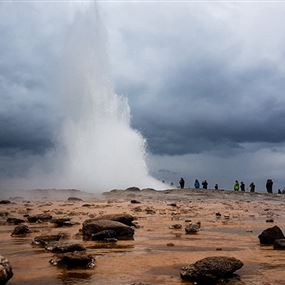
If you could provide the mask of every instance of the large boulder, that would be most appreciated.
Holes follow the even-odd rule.
[[[134,218],[132,215],[128,214],[106,214],[108,215],[103,215],[93,218],[92,220],[96,221],[99,220],[108,220],[115,221],[119,222],[128,226],[136,226],[133,224]]]
[[[46,245],[45,249],[52,252],[53,253],[62,253],[73,252],[77,251],[77,252],[81,251],[85,251],[86,249],[85,247],[79,244],[75,243],[67,243],[55,242]]]
[[[8,260],[7,259],[0,255],[0,284],[3,285],[7,283],[9,279],[11,279],[13,277],[13,273],[12,268]]]
[[[134,231],[134,229],[122,223],[116,221],[106,220],[98,220],[90,219],[92,220],[87,220],[83,223],[82,232],[83,236],[85,240],[92,240],[94,234],[107,230],[113,230],[116,234],[116,238],[120,240],[126,240],[133,239]]]
[[[50,260],[50,263],[59,267],[65,267],[69,269],[76,268],[93,268],[95,265],[95,259],[92,255],[88,255],[84,253],[80,252],[75,252],[71,253],[66,253],[56,257]]]
[[[194,282],[201,284],[209,284],[213,283],[219,279],[224,278],[230,277],[234,272],[242,267],[243,263],[239,260],[232,257],[217,256],[213,257],[208,257],[200,260],[190,265],[186,266],[182,268],[180,274],[182,279]]]
[[[275,227],[268,228],[261,233],[258,237],[260,241],[260,244],[267,245],[271,245],[273,244],[275,240],[280,239],[284,239],[285,237],[282,231],[278,226],[273,226]]]
[[[27,217],[28,221],[28,222],[32,223],[41,222],[46,222],[51,220],[52,218],[52,216],[48,214],[39,214],[30,216]]]

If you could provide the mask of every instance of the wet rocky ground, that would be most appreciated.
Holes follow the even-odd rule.
[[[216,256],[234,257],[242,261],[244,265],[233,278],[229,279],[227,284],[252,284],[256,285],[285,284],[285,250],[274,250],[272,245],[260,246],[258,235],[265,229],[277,225],[285,232],[285,196],[225,191],[203,190],[173,190],[159,191],[130,189],[129,191],[117,190],[105,193],[100,197],[73,192],[74,197],[53,199],[51,195],[40,196],[40,191],[35,199],[19,197],[10,198],[7,203],[0,203],[0,254],[8,259],[13,269],[13,276],[8,283],[12,285],[39,284],[124,284],[128,285],[175,284],[191,284],[191,282],[182,280],[180,276],[181,268],[205,257]],[[82,234],[82,224],[87,220],[108,214],[129,214],[135,217],[133,229],[134,233],[133,239],[100,241],[86,240]],[[56,260],[58,254],[32,241],[38,236],[62,234],[60,242],[76,244],[85,248],[86,254],[94,257],[94,265],[84,269],[53,266],[49,260]],[[17,225],[27,225],[28,229],[23,229],[23,235],[11,235]],[[35,219],[40,214],[43,219]]]

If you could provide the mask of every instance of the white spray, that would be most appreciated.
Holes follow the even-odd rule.
[[[59,79],[60,92],[64,109],[64,117],[58,144],[57,155],[60,168],[61,178],[58,184],[94,191],[132,186],[161,188],[162,184],[149,175],[145,159],[145,141],[141,134],[130,127],[130,111],[127,99],[115,94],[111,83],[106,45],[106,34],[99,18],[97,8],[92,4],[76,14],[67,34],[61,68],[61,75]]]

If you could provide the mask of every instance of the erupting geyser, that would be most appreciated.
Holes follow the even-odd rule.
[[[145,141],[141,134],[130,127],[130,111],[127,99],[115,94],[110,78],[105,32],[99,18],[97,8],[93,4],[76,14],[67,34],[66,38],[61,67],[61,74],[59,78],[60,94],[64,108],[64,118],[61,132],[58,143],[58,148],[60,160],[61,186],[70,186],[91,190],[118,188],[131,186],[160,188],[162,184],[149,175],[145,159]]]

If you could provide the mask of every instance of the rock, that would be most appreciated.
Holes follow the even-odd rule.
[[[7,259],[0,255],[0,284],[3,285],[7,283],[9,279],[11,279],[13,277],[13,273],[12,268],[8,260]]]
[[[105,230],[112,230],[116,232],[116,238],[120,240],[126,240],[133,239],[134,231],[134,229],[122,223],[116,221],[106,220],[86,220],[83,224],[82,231],[84,239],[88,240],[92,240],[93,235],[94,235]]]
[[[133,224],[134,218],[132,215],[128,214],[110,214],[106,215],[102,215],[94,218],[93,220],[108,220],[115,221],[119,222],[128,226],[135,226],[135,224]]]
[[[6,200],[0,200],[0,204],[10,204],[11,202],[12,201]]]
[[[169,227],[171,229],[181,229],[182,227],[182,225],[180,224],[174,224]]]
[[[7,218],[6,222],[10,224],[12,224],[17,225],[25,222],[25,220],[17,218],[13,218],[9,217],[11,218]]]
[[[82,207],[90,207],[94,206],[94,205],[86,203],[87,204],[83,204]]]
[[[75,197],[70,197],[66,200],[74,202],[78,202],[83,201],[81,198]]]
[[[185,226],[185,230],[186,234],[195,234],[200,230],[201,224],[199,223],[195,224],[189,224]]]
[[[142,209],[139,205],[138,207],[134,207],[132,210],[132,211],[137,212],[142,212]]]
[[[170,243],[165,244],[169,247],[174,247],[175,245],[175,244],[170,242]]]
[[[130,201],[130,203],[135,204],[140,204],[141,202],[137,200],[134,199]]]
[[[28,221],[28,222],[32,223],[41,222],[46,222],[51,220],[52,218],[52,216],[48,214],[39,214],[30,216],[27,217]]]
[[[177,207],[177,204],[175,203],[172,203],[168,204],[168,206]]]
[[[214,215],[216,215],[216,218],[220,218],[222,216],[220,212],[218,212]]]
[[[84,269],[93,268],[95,265],[95,259],[92,255],[88,255],[81,252],[74,252],[72,253],[66,253],[59,256],[50,260],[50,263],[59,267],[67,267],[68,269],[75,268],[86,268]]]
[[[200,260],[190,265],[186,266],[182,268],[180,274],[182,279],[203,284],[213,283],[214,282],[221,278],[230,277],[236,270],[240,269],[243,265],[241,261],[237,259],[232,257],[217,256],[215,257],[208,257]]]
[[[278,226],[274,226],[274,227],[269,228],[263,231],[258,237],[260,241],[260,244],[267,245],[272,245],[276,239],[283,239],[285,238],[283,233],[279,227]]]
[[[268,219],[267,218],[266,223],[273,223],[275,221],[272,219]]]
[[[97,241],[106,241],[106,239],[115,238],[116,238],[116,232],[113,230],[105,230],[101,231],[97,233],[92,235],[92,240]]]
[[[70,218],[66,217],[62,218],[55,218],[49,221],[54,224],[58,227],[71,226],[73,226],[73,223],[70,222]]]
[[[86,249],[85,247],[79,244],[74,243],[72,244],[56,242],[54,243],[46,244],[45,249],[54,253],[63,253],[79,251],[85,251]]]
[[[130,187],[126,189],[125,190],[125,191],[134,192],[139,192],[140,190],[140,188],[136,187]]]
[[[285,239],[276,239],[273,244],[273,248],[276,250],[285,250]]]
[[[30,230],[28,226],[26,225],[19,225],[15,227],[11,235],[12,236],[23,236],[30,232]]]
[[[151,215],[156,213],[157,212],[153,209],[149,207],[148,206],[145,210],[146,214],[150,214]]]
[[[36,245],[38,245],[44,247],[48,245],[49,243],[58,241],[64,237],[64,234],[60,233],[59,234],[53,235],[45,235],[37,236],[34,238],[32,243]]]

